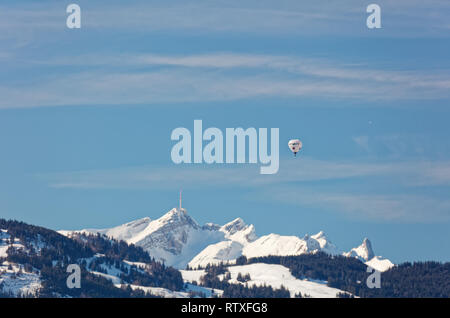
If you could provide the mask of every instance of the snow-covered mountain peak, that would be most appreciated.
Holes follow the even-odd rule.
[[[254,225],[248,225],[240,218],[236,218],[236,219],[224,225],[219,230],[224,233],[226,238],[232,241],[235,241],[245,245],[248,243],[252,242],[257,239],[255,232]]]
[[[199,266],[205,266],[208,264],[217,264],[222,262],[227,263],[232,262],[237,258],[242,255],[242,249],[247,245],[257,240],[254,227],[253,225],[248,225],[240,218],[236,218],[236,219],[220,227],[217,232],[222,234],[223,238],[218,242],[207,246],[189,262],[189,267],[196,268]],[[214,228],[214,224],[206,224],[203,228],[208,227],[209,229]]]
[[[246,225],[242,230],[238,231],[231,235],[226,234],[225,236],[227,239],[241,243],[243,245],[245,245],[254,241],[258,238],[257,237],[255,233],[255,230],[253,225]]]
[[[162,225],[168,224],[187,225],[189,225],[196,229],[200,227],[197,222],[188,215],[186,210],[183,207],[181,210],[178,208],[174,208],[155,221]]]
[[[311,235],[311,238],[318,242],[320,248],[319,249],[324,252],[332,255],[339,254],[340,254],[339,250],[337,248],[327,237],[323,231],[321,231],[314,235]]]
[[[320,245],[318,241],[307,234],[306,234],[303,239],[306,245],[306,251],[309,252],[314,252],[320,250]]]
[[[361,245],[355,248],[353,248],[348,252],[343,254],[346,256],[349,256],[358,258],[362,260],[363,261],[368,261],[372,259],[375,255],[373,251],[371,242],[368,238],[364,238],[364,239]]]
[[[240,218],[239,217],[221,227],[221,231],[222,231],[229,234],[230,235],[232,235],[239,231],[243,229],[247,226],[244,221]]]
[[[114,237],[118,239],[125,240],[125,241],[131,238],[138,233],[144,229],[150,224],[151,220],[148,216],[143,218],[129,222],[120,226],[115,227],[111,229],[102,234],[106,234],[107,236]]]
[[[149,223],[146,228],[132,238],[129,243],[143,245],[145,240],[147,246],[151,242],[152,244],[162,242],[170,241],[169,246],[157,244],[159,247],[175,253],[179,253],[183,244],[187,242],[187,237],[190,231],[196,231],[201,228],[196,221],[191,218],[184,209],[174,208],[156,220]],[[175,244],[177,240],[179,244]]]
[[[303,253],[307,251],[307,243],[303,240],[295,236],[283,236],[276,234],[273,233],[266,235],[259,238],[253,242],[247,245],[243,249],[242,254],[248,258],[255,257],[274,255],[282,256],[291,255],[298,255]]]
[[[360,247],[361,254],[358,254],[362,257],[367,261],[371,259],[375,256],[372,247],[372,245],[369,239],[368,238],[364,238],[363,242]]]
[[[342,254],[347,257],[354,257],[365,263],[367,265],[377,270],[382,272],[387,270],[394,266],[395,266],[391,261],[380,256],[376,256],[373,250],[371,242],[368,238],[364,238],[362,244],[355,248],[353,248],[348,252]]]

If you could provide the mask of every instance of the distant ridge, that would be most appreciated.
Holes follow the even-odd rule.
[[[341,254],[350,257],[355,257],[372,267],[380,271],[384,271],[395,265],[393,263],[374,254],[370,240],[365,238],[360,246],[354,248],[347,252],[340,251],[326,236],[323,231],[313,235],[306,235],[302,238],[295,236],[285,236],[273,233],[259,237],[256,236],[254,225],[247,225],[240,217],[222,226],[212,223],[201,226],[181,206],[181,197],[180,199],[180,207],[172,209],[156,220],[152,220],[148,217],[129,222],[112,228],[102,229],[86,229],[78,231],[58,231],[62,234],[69,236],[74,232],[91,233],[98,233],[142,247],[152,256],[168,265],[182,269],[188,266],[194,268],[209,264],[228,263],[233,264],[238,257],[244,256],[248,258],[274,255],[275,256],[286,256],[322,252],[332,255]]]

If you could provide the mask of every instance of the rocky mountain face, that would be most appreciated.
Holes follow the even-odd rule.
[[[350,250],[349,252],[343,254],[346,256],[353,257],[355,257],[363,261],[368,261],[375,257],[372,247],[371,242],[366,237],[363,241],[363,243],[359,246]]]
[[[350,257],[354,257],[360,260],[369,266],[379,271],[383,272],[389,269],[395,265],[391,261],[386,259],[381,256],[376,256],[372,249],[372,245],[369,239],[365,238],[360,246],[357,247],[350,250],[350,251],[342,254],[345,256]]]

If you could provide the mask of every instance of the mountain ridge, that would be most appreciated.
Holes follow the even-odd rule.
[[[187,266],[191,268],[203,267],[209,264],[215,264],[224,263],[233,264],[239,256],[244,256],[248,258],[268,256],[291,256],[311,253],[324,252],[331,255],[342,255],[356,258],[379,271],[384,271],[395,265],[391,261],[375,255],[370,242],[366,237],[360,246],[353,248],[348,252],[340,251],[327,237],[323,231],[313,235],[306,235],[301,238],[293,235],[289,236],[272,233],[258,237],[253,224],[248,225],[239,217],[221,226],[214,223],[207,223],[201,226],[190,216],[184,208],[173,208],[156,220],[147,217],[132,221],[112,228],[102,229],[87,229],[76,231],[57,231],[62,234],[69,236],[73,233],[98,233],[133,244],[141,247],[156,259],[161,261],[168,265],[181,269]]]

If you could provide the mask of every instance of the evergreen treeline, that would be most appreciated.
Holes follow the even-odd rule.
[[[347,291],[359,297],[450,297],[450,263],[426,262],[405,263],[394,267],[387,271],[381,273],[381,288],[368,288],[366,282],[371,273],[367,273],[367,266],[356,258],[341,256],[332,256],[321,252],[314,254],[306,254],[295,256],[270,256],[247,259],[241,256],[238,260],[239,265],[258,263],[280,264],[290,269],[292,275],[300,279],[308,278],[327,281],[328,286]]]
[[[83,269],[81,273],[81,288],[76,288],[70,289],[66,287],[66,282],[68,275],[64,268],[59,266],[52,267],[45,267],[41,270],[42,284],[43,286],[39,293],[38,297],[65,297],[67,296],[81,298],[89,297],[102,298],[107,298],[150,297],[156,297],[139,290],[133,290],[127,285],[123,288],[117,288],[107,278],[92,274]]]
[[[48,246],[52,249],[43,249],[43,258],[48,258],[48,260],[59,260],[64,258],[68,260],[75,260],[81,258],[85,258],[93,256],[93,251],[88,247],[62,235],[55,231],[47,229],[42,227],[30,225],[23,222],[0,219],[0,228],[7,230],[10,237],[10,241],[13,242],[14,238],[18,238],[28,251],[29,250],[33,255],[37,246]]]
[[[364,297],[393,297],[416,298],[428,297],[439,298],[450,298],[450,263],[448,262],[443,264],[438,262],[430,261],[424,262],[404,263],[381,274],[381,288],[367,289],[360,290],[359,296]]]
[[[368,275],[367,271],[367,266],[356,258],[342,256],[340,255],[334,256],[321,252],[313,254],[304,254],[296,256],[272,256],[252,258],[247,260],[244,256],[239,259],[239,263],[249,264],[256,263],[278,264],[289,268],[292,275],[297,278],[302,279],[306,278],[327,281],[329,286],[345,290],[350,289],[358,281],[365,282]]]
[[[223,298],[290,298],[290,292],[283,286],[279,289],[274,289],[270,286],[254,286],[248,287],[247,285],[237,284],[231,284],[225,288],[223,294]]]
[[[71,238],[76,241],[84,245],[89,247],[94,253],[98,253],[103,254],[107,257],[115,259],[119,259],[126,260],[134,262],[150,263],[155,261],[146,251],[140,247],[136,246],[133,244],[128,244],[124,241],[120,241],[98,234],[79,234],[73,234]]]
[[[105,256],[97,257],[89,263],[89,269],[100,272],[106,273],[105,267],[113,267],[122,271],[120,278],[125,282],[136,285],[152,287],[161,287],[173,290],[181,290],[184,286],[181,274],[178,270],[164,265],[163,263],[155,261],[145,250],[132,244],[129,245],[125,242],[107,238],[99,234],[92,235],[79,234],[73,238],[86,244],[97,253]],[[133,265],[124,264],[123,260],[134,262],[146,263],[144,268]]]

